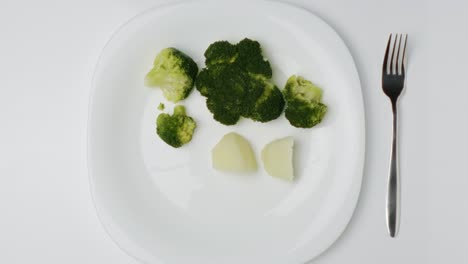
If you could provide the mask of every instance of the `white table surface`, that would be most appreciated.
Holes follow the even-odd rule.
[[[366,163],[361,194],[355,213],[346,231],[332,247],[312,262],[322,264],[365,263],[468,263],[468,175],[467,171],[468,127],[468,65],[468,5],[466,1],[359,0],[355,1],[323,0],[309,1],[293,1],[316,13],[332,25],[347,43],[356,61],[360,74],[366,110],[367,134]],[[114,244],[100,226],[89,192],[86,158],[87,110],[91,77],[99,54],[114,30],[131,17],[161,1],[139,0],[23,1],[1,0],[0,8],[0,263],[137,263]],[[388,32],[409,32],[409,57],[407,90],[400,102],[400,128],[402,191],[402,217],[400,235],[394,240],[387,235],[384,213],[386,180],[390,142],[391,122],[390,103],[380,90],[380,68]]]

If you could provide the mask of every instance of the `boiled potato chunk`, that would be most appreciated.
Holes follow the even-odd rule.
[[[225,135],[217,144],[212,150],[212,164],[214,169],[227,172],[234,172],[243,173],[252,172],[257,170],[257,164],[254,153],[248,141],[243,137],[236,133],[232,132]]]
[[[264,147],[262,151],[261,156],[265,169],[269,175],[286,180],[292,181],[294,177],[293,160],[293,153],[294,141],[292,137],[286,137],[271,142]]]

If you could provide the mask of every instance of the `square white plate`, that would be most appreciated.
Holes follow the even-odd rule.
[[[121,248],[134,257],[147,263],[270,263],[303,263],[321,253],[333,243],[345,228],[355,208],[361,184],[365,145],[363,104],[359,78],[352,57],[340,37],[322,20],[305,10],[286,4],[267,1],[195,1],[162,6],[147,11],[130,20],[115,33],[103,51],[95,72],[89,115],[89,170],[92,193],[99,217],[108,233]],[[213,120],[205,105],[205,99],[195,90],[183,103],[199,125],[191,142],[180,149],[173,149],[160,140],[155,133],[155,121],[159,112],[156,108],[160,102],[166,102],[168,112],[172,112],[172,104],[165,101],[160,90],[143,87],[143,79],[157,53],[162,49],[170,46],[178,48],[196,60],[200,68],[204,66],[203,53],[210,43],[219,40],[227,40],[235,43],[246,37],[257,40],[262,44],[264,55],[271,61],[275,83],[282,89],[288,76],[298,73],[324,89],[323,101],[330,108],[322,123],[311,129],[293,128],[283,116],[274,121],[263,124],[244,119],[235,126],[224,126]],[[211,168],[211,149],[224,134],[231,131],[238,132],[250,141],[257,155],[265,144],[280,137],[291,136],[295,138],[296,180],[292,183],[269,177],[260,166],[258,174],[238,175],[220,173]]]

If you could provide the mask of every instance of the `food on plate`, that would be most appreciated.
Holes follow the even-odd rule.
[[[278,118],[286,106],[285,115],[293,127],[310,128],[321,122],[327,111],[327,106],[322,103],[322,89],[300,76],[294,75],[287,80],[284,90],[280,91],[272,80],[272,69],[268,60],[263,57],[260,42],[246,38],[234,45],[226,41],[218,41],[211,44],[205,52],[205,66],[199,74],[197,64],[184,53],[174,48],[163,49],[155,58],[153,68],[145,77],[145,85],[161,88],[166,99],[172,102],[177,102],[186,98],[195,85],[200,94],[206,98],[206,105],[215,120],[225,125],[235,125],[242,117],[261,122],[267,122]],[[247,173],[257,171],[256,157],[249,142],[239,134],[232,132],[223,136],[212,150],[212,165],[214,169],[227,172]],[[159,137],[170,146],[178,148],[190,142],[197,126],[193,118],[187,115],[185,107],[181,105],[174,106],[173,114],[162,113],[157,117],[156,130]],[[293,137],[285,137],[271,142],[264,146],[261,157],[266,172],[271,176],[290,181],[294,179],[293,153],[294,141]],[[158,110],[163,111],[166,105],[159,103]]]
[[[263,149],[261,153],[261,158],[265,169],[269,175],[286,180],[291,181],[294,179],[294,171],[293,164],[294,154],[293,156],[294,141],[293,137],[286,137],[279,139],[275,140],[267,144]]]
[[[213,168],[220,171],[231,172],[245,173],[249,172],[253,172],[257,170],[257,164],[254,153],[248,141],[243,137],[236,133],[232,132],[225,135],[216,145],[212,150],[212,164]]]
[[[153,68],[147,74],[145,78],[145,85],[152,87],[159,87],[161,88],[166,99],[175,103],[186,98],[190,93],[194,86],[196,76],[198,72],[198,66],[189,56],[174,48],[165,48],[156,57],[153,64]]]
[[[186,112],[185,107],[181,105],[175,106],[175,107],[172,115],[166,113],[162,113],[158,116],[156,121],[157,127],[156,131],[160,138],[169,145],[175,148],[178,148],[187,143],[191,141],[194,131],[197,125],[193,118],[187,115]]]
[[[203,96],[207,97],[206,104],[214,119],[225,125],[233,125],[237,123],[241,117],[249,118],[255,121],[266,122],[273,120],[279,117],[283,111],[285,102],[281,92],[278,88],[272,81],[272,69],[268,60],[264,59],[259,42],[245,38],[237,44],[232,44],[226,41],[218,41],[211,44],[204,53],[206,67],[201,71],[197,77],[196,84],[197,89]]]
[[[303,128],[310,128],[321,122],[327,111],[327,106],[321,102],[323,92],[318,86],[300,76],[293,75],[288,79],[283,92],[286,103],[285,117],[289,120],[290,124],[296,127]]]
[[[159,111],[163,111],[165,109],[165,105],[162,103],[160,103],[157,108]]]

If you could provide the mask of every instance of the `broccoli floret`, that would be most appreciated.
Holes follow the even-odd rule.
[[[310,128],[321,122],[327,111],[327,106],[321,102],[322,96],[322,90],[311,82],[302,77],[293,75],[287,81],[283,94],[287,104],[285,114],[291,125],[302,128]]]
[[[232,125],[236,124],[239,120],[241,116],[241,114],[240,110],[236,110],[231,107],[218,103],[213,99],[212,98],[208,98],[206,104],[207,104],[207,108],[213,113],[213,118],[217,121],[223,124],[228,125]]]
[[[215,42],[209,46],[205,53],[206,62],[205,60],[206,67],[200,73],[197,78],[196,83],[197,88],[203,96],[207,97],[207,107],[213,114],[214,119],[225,125],[231,125],[236,124],[241,117],[250,118],[255,121],[266,122],[277,118],[282,113],[285,103],[280,90],[271,82],[272,70],[268,61],[263,58],[262,52],[259,42],[248,39],[245,39],[234,45],[226,41],[221,41]]]
[[[212,66],[217,64],[228,63],[232,63],[237,59],[238,53],[235,45],[233,45],[226,41],[218,41],[211,44],[205,52],[204,55],[206,59],[205,63],[208,66]]]
[[[159,111],[163,111],[165,109],[165,105],[162,103],[160,103],[157,108]]]
[[[239,57],[237,60],[237,64],[245,68],[249,73],[262,75],[269,79],[272,77],[272,69],[269,62],[263,58],[261,47],[259,42],[251,40],[246,38],[238,43],[237,46]]]
[[[201,95],[206,97],[208,96],[209,88],[210,87],[212,86],[213,79],[211,76],[211,72],[213,71],[209,71],[207,70],[209,69],[205,68],[201,70],[196,79],[196,87],[198,91],[199,91]]]
[[[153,64],[153,67],[149,73],[145,76],[145,84],[150,87],[159,87],[161,88],[166,99],[174,103],[184,99],[189,95],[193,88],[198,70],[197,64],[188,56],[182,52],[174,48],[165,48],[156,57]]]
[[[300,76],[293,75],[287,80],[285,88],[283,91],[286,101],[296,100],[302,101],[307,103],[314,102],[321,102],[323,92],[320,88],[309,81]]]
[[[156,130],[159,137],[169,145],[175,148],[178,148],[187,143],[191,141],[194,131],[196,127],[196,123],[192,118],[186,114],[185,106],[179,105],[174,108],[173,115],[170,115],[166,113],[161,113],[157,118],[156,124],[158,125]]]
[[[296,127],[303,128],[310,128],[316,125],[321,122],[323,118],[327,111],[327,106],[319,102],[315,102],[308,104],[303,103],[296,100],[294,101],[288,102],[288,105],[285,111],[285,117],[289,120],[290,124]]]
[[[258,79],[256,85],[262,88],[256,90],[263,90],[262,94],[256,100],[253,105],[253,108],[247,116],[253,120],[263,122],[267,122],[276,119],[283,111],[285,105],[285,101],[281,92],[276,85],[275,85],[269,80],[263,77]]]

